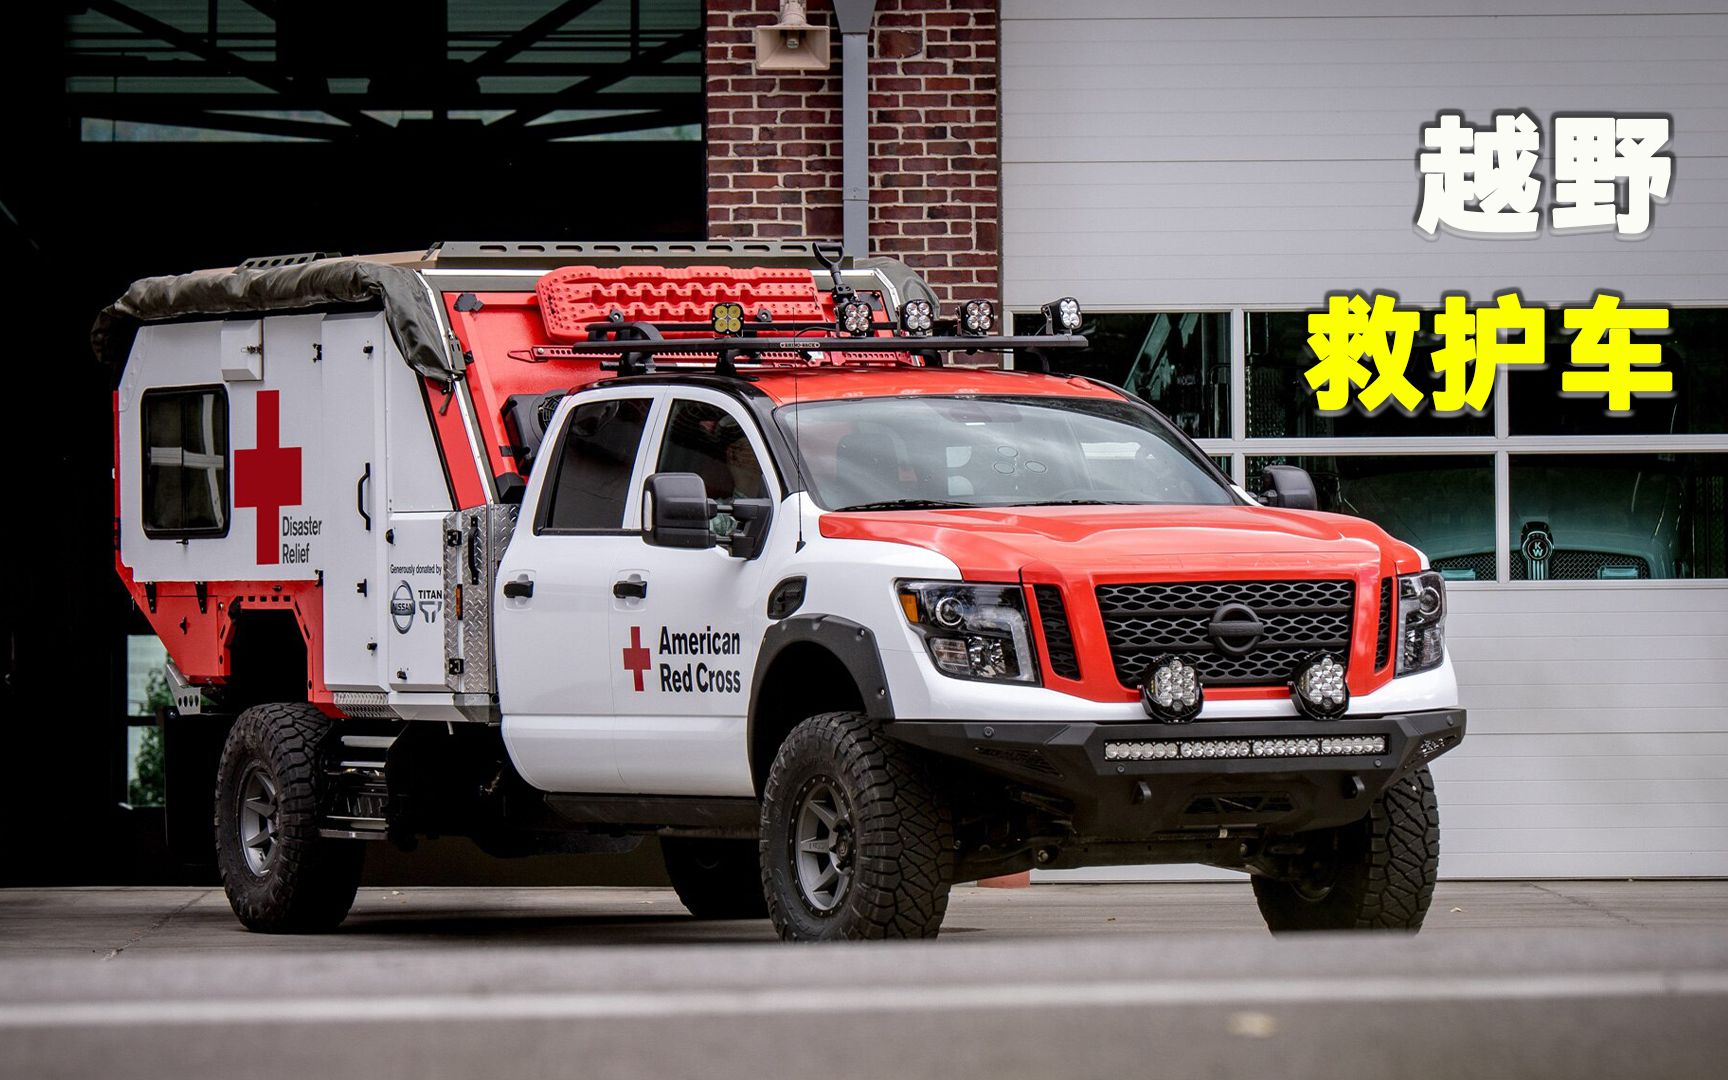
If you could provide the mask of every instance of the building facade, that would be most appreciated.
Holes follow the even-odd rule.
[[[1695,4],[1689,13],[1653,13],[1599,0],[1519,0],[1491,5],[1335,0],[1293,9],[1264,0],[1218,5],[1179,0],[1003,0],[999,5],[887,0],[878,7],[871,69],[873,250],[908,258],[951,296],[995,295],[1022,317],[1060,295],[1082,299],[1095,349],[1078,369],[1128,386],[1161,407],[1250,488],[1267,462],[1301,463],[1315,476],[1326,508],[1367,516],[1426,551],[1451,580],[1449,632],[1473,735],[1436,766],[1446,830],[1442,872],[1451,877],[1728,875],[1728,6]],[[835,235],[838,221],[837,67],[822,80],[755,77],[739,31],[778,10],[769,0],[708,3],[710,235]],[[1479,308],[1508,290],[1546,308],[1540,367],[1502,370],[1490,405],[1480,412],[1321,413],[1302,375],[1311,364],[1306,317],[1334,293],[1389,294],[1422,313],[1407,369],[1418,391],[1433,391],[1434,314],[1453,293]],[[1525,113],[1539,129],[1537,234],[1488,238],[1419,230],[1421,130],[1449,111],[1482,130],[1500,113]],[[1556,231],[1555,119],[1573,116],[1667,118],[1673,179],[1642,236]],[[1674,393],[1636,398],[1629,416],[1610,415],[1602,398],[1561,392],[1573,340],[1561,309],[1588,307],[1599,291],[1672,313],[1658,344]]]

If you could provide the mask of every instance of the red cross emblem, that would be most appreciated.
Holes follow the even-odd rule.
[[[651,666],[651,652],[641,643],[641,627],[632,626],[631,631],[631,645],[622,650],[623,668],[634,675],[634,688],[638,693],[645,690],[644,676]]]
[[[281,447],[280,414],[280,390],[261,390],[256,394],[257,412],[256,448],[235,450],[235,505],[239,508],[255,508],[257,512],[256,537],[256,562],[261,565],[280,563],[280,511],[284,506],[300,506],[302,499],[302,447]]]

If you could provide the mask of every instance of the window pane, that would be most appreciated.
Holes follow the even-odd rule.
[[[544,520],[544,527],[556,531],[608,529],[621,529],[635,459],[649,411],[648,398],[603,400],[578,406],[570,415],[558,468]]]
[[[1547,366],[1540,369],[1513,368],[1508,376],[1510,430],[1513,435],[1695,434],[1728,432],[1728,410],[1722,408],[1728,394],[1728,309],[1673,309],[1668,334],[1654,331],[1634,333],[1633,340],[1661,344],[1663,361],[1660,370],[1673,372],[1673,396],[1634,395],[1630,415],[1609,416],[1604,395],[1561,395],[1562,377],[1567,370],[1603,370],[1596,367],[1571,367],[1568,362],[1576,333],[1564,331],[1559,310],[1550,311],[1546,352]]]
[[[225,391],[214,389],[149,391],[142,398],[141,438],[143,443],[143,518],[145,531],[154,535],[222,534],[227,529],[228,465],[227,401]]]
[[[657,470],[663,472],[695,473],[703,478],[709,498],[724,503],[736,498],[760,498],[768,495],[762,468],[740,422],[726,410],[712,403],[680,400],[672,404]],[[720,536],[730,536],[737,522],[729,513],[718,513],[710,520],[711,528]]]
[[[1230,365],[1229,314],[1223,313],[1088,314],[1080,331],[1091,343],[1085,351],[1052,352],[1049,357],[1053,370],[1095,378],[1127,389],[1160,410],[1185,433],[1194,438],[1229,438],[1229,369]],[[1042,316],[1034,314],[1015,317],[1015,333],[1033,334],[1042,326]]]
[[[823,401],[784,406],[775,413],[782,430],[798,448],[814,499],[825,509],[951,506],[1022,506],[1088,503],[1225,505],[1233,498],[1187,443],[1139,406],[1128,401],[1053,396],[958,398],[932,396]]]
[[[1483,455],[1299,457],[1248,457],[1246,479],[1250,490],[1262,490],[1261,474],[1267,464],[1292,464],[1306,469],[1314,479],[1322,510],[1364,517],[1382,526],[1387,532],[1427,553],[1435,567],[1454,579],[1495,580],[1493,458]]]
[[[1388,400],[1374,416],[1366,415],[1355,402],[1354,391],[1350,411],[1324,416],[1315,403],[1315,394],[1303,376],[1316,360],[1308,345],[1307,312],[1253,313],[1247,314],[1246,393],[1247,436],[1251,438],[1389,436],[1493,435],[1491,409],[1478,416],[1467,411],[1446,418],[1431,412],[1432,395],[1444,382],[1433,370],[1431,356],[1442,342],[1432,331],[1433,312],[1422,311],[1420,329],[1413,337],[1406,378],[1425,397],[1413,415],[1406,415],[1394,401]],[[1363,361],[1372,372],[1374,363]]]
[[[1724,495],[1728,471],[1728,453],[1701,454],[1515,455],[1511,459],[1511,577],[1515,580],[1570,579],[1728,578],[1723,538],[1728,521]]]

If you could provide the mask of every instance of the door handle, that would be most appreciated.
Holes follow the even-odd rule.
[[[358,480],[356,486],[356,508],[364,523],[365,531],[371,531],[372,525],[371,516],[366,509],[366,501],[367,487],[371,477],[371,471],[370,462],[366,462],[362,476]]]
[[[647,592],[647,582],[642,580],[622,580],[614,583],[612,593],[615,598],[622,599],[645,599]]]
[[[534,594],[534,584],[532,580],[511,580],[504,583],[502,589],[502,595],[508,599],[524,599],[531,598]]]

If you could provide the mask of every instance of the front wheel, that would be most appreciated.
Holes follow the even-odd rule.
[[[840,712],[816,715],[798,725],[779,748],[764,790],[760,845],[762,881],[771,920],[782,939],[798,941],[935,937],[941,925],[953,879],[952,825],[948,810],[913,751],[883,736],[878,725],[856,713]]]
[[[1288,878],[1254,877],[1252,884],[1257,903],[1269,928],[1275,932],[1358,929],[1419,930],[1429,909],[1436,880],[1439,848],[1439,816],[1433,781],[1427,766],[1423,766],[1396,781],[1374,803],[1367,818],[1350,825],[1303,835],[1309,851],[1295,861]]]
[[[230,905],[245,927],[258,932],[303,933],[332,930],[345,919],[357,892],[365,849],[363,841],[330,839],[319,835],[320,801],[326,782],[323,766],[326,745],[334,736],[333,722],[309,703],[256,705],[240,714],[228,736],[219,767],[215,816],[218,864]]]

